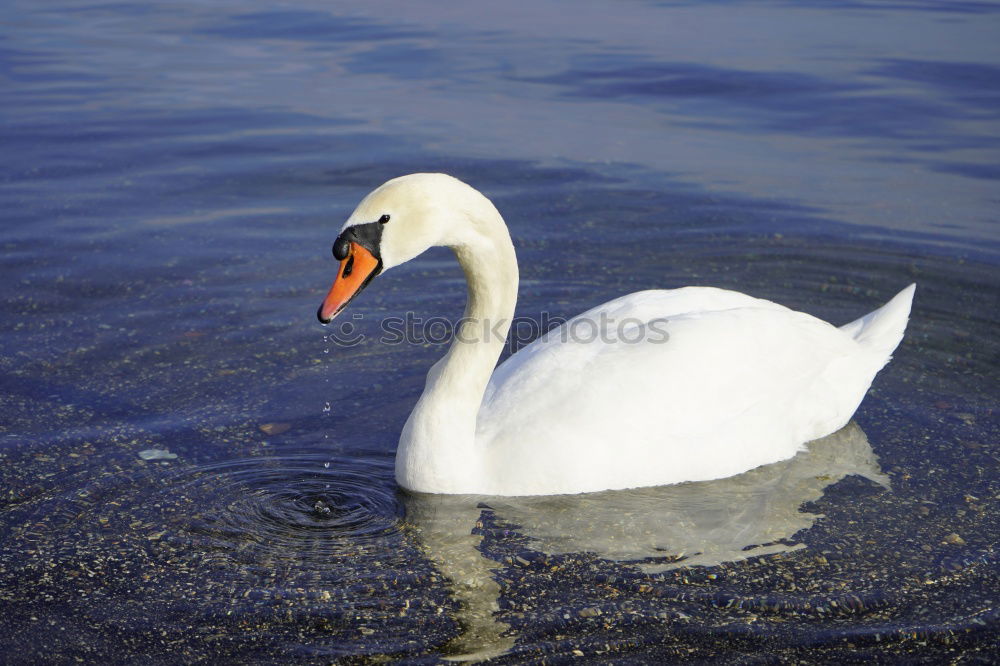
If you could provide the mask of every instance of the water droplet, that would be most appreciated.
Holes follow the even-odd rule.
[[[327,413],[331,411],[331,403],[327,401],[324,405],[323,410],[323,412]]]
[[[329,468],[330,466],[330,462],[327,462],[323,464],[325,468]]]
[[[330,515],[332,511],[331,507],[322,500],[317,500],[313,506],[313,510],[316,515],[325,517]]]

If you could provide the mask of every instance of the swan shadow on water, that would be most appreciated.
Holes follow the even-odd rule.
[[[452,660],[473,661],[498,656],[512,649],[515,641],[507,625],[494,619],[501,588],[492,576],[497,563],[483,556],[478,547],[483,537],[473,534],[485,505],[531,540],[536,550],[551,555],[585,551],[613,561],[636,565],[649,574],[684,566],[709,566],[804,548],[805,544],[788,541],[794,534],[811,527],[820,516],[800,510],[803,504],[821,498],[826,487],[849,475],[859,475],[887,488],[888,482],[862,429],[853,421],[839,431],[807,444],[804,450],[792,458],[724,479],[628,490],[556,496],[504,497],[404,494],[407,526],[435,566],[450,582],[452,593],[460,605],[458,620],[464,631],[444,648]]]

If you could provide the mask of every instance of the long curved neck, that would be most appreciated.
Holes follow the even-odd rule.
[[[465,312],[447,354],[431,368],[427,376],[424,391],[404,427],[396,457],[396,477],[399,484],[414,491],[463,493],[481,486],[482,456],[475,442],[476,420],[485,390],[504,345],[516,305],[518,270],[514,249],[506,226],[497,210],[490,204],[464,225],[451,246],[466,276],[468,296]]]

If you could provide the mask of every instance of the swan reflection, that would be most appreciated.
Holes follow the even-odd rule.
[[[433,563],[451,583],[454,596],[461,606],[458,619],[464,630],[449,648],[461,659],[482,659],[501,654],[513,647],[514,637],[504,635],[508,627],[493,618],[500,590],[491,573],[496,564],[477,550],[482,537],[473,534],[484,506],[531,540],[534,549],[550,555],[585,551],[610,560],[632,564],[651,574],[683,566],[708,566],[803,548],[804,544],[793,540],[796,534],[812,526],[820,516],[803,510],[801,505],[819,499],[826,487],[849,475],[860,475],[888,489],[888,482],[863,431],[853,422],[838,432],[806,445],[806,449],[791,459],[760,467],[736,476],[718,480],[630,490],[559,496],[513,497],[406,495],[407,524]]]

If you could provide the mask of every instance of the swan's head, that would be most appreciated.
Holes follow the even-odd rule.
[[[444,174],[418,173],[396,178],[385,183],[366,196],[347,220],[333,245],[333,256],[340,262],[336,279],[318,311],[318,319],[327,324],[334,317],[381,272],[410,260],[431,247],[461,245],[474,231],[474,223],[482,214],[482,206],[495,212],[492,203],[472,187],[453,177]]]

